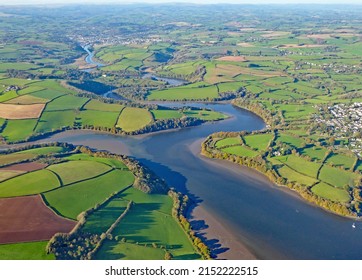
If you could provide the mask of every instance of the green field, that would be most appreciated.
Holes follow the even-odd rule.
[[[119,118],[117,123],[117,127],[121,128],[123,131],[128,132],[139,130],[148,124],[152,121],[151,115],[149,111],[145,109],[140,108],[136,108],[126,107],[122,112]]]
[[[33,130],[37,124],[37,120],[33,119],[26,119],[22,120],[8,120],[5,128],[2,132],[1,134],[7,141],[11,142],[15,142],[23,140],[33,134]]]
[[[189,240],[176,220],[171,215],[172,199],[166,195],[148,195],[131,187],[121,194],[122,199],[127,201],[131,200],[135,203],[113,232],[113,236],[118,236],[118,240],[110,241],[108,246],[102,246],[98,254],[101,256],[106,254],[112,256],[111,252],[116,255],[110,258],[120,258],[121,251],[118,251],[121,243],[121,239],[124,238],[130,243],[138,243],[140,245],[146,245],[151,246],[153,242],[159,246],[165,246],[172,254],[177,259],[194,259],[199,257]],[[151,254],[143,257],[147,259],[156,257]],[[132,258],[132,253],[129,257]],[[128,258],[126,254],[125,258]]]
[[[50,254],[46,254],[45,249],[47,241],[41,241],[39,242],[30,242],[24,243],[6,244],[0,245],[0,260],[53,260],[55,259],[54,255]]]
[[[86,179],[96,177],[107,172],[111,170],[110,166],[100,163],[92,161],[71,161],[52,165],[46,168],[56,173],[61,179],[63,185],[67,185],[71,184],[75,182],[86,180]]]
[[[268,146],[273,137],[273,135],[271,134],[260,134],[258,135],[249,135],[244,137],[245,143],[250,147],[254,149],[256,149],[260,151],[262,150],[266,150],[266,149]]]
[[[39,170],[37,171],[31,172],[8,180],[4,182],[0,183],[0,197],[12,197],[28,195],[37,194],[47,191],[51,190],[60,186],[60,184],[57,178],[54,174],[49,171],[45,170]]]
[[[315,178],[317,177],[317,173],[321,165],[317,163],[308,161],[299,157],[292,155],[287,155],[289,156],[276,157],[280,162],[285,164],[292,168],[294,170],[302,174]]]
[[[115,125],[119,116],[119,112],[98,111],[92,110],[88,110],[84,111],[80,111],[76,118],[80,118],[80,121],[83,126],[87,126],[102,127],[111,128],[115,127]]]
[[[327,150],[323,148],[317,147],[313,146],[315,147],[304,148],[301,152],[302,155],[306,155],[310,157],[312,160],[316,160],[321,161],[325,158],[327,151]]]
[[[61,110],[61,111],[77,109],[81,108],[89,99],[85,98],[77,97],[70,95],[65,95],[59,97],[48,103],[45,109],[45,111],[49,112],[52,111],[57,111]]]
[[[221,148],[226,146],[237,145],[238,145],[242,144],[240,137],[230,137],[228,138],[222,139],[217,141],[215,145],[217,148]]]
[[[164,109],[166,110],[151,110],[151,112],[153,115],[154,119],[158,120],[159,119],[170,119],[177,118],[177,119],[182,117],[182,113],[178,111],[174,110],[168,110]]]
[[[222,151],[227,153],[239,156],[252,157],[254,157],[258,155],[259,153],[250,149],[249,149],[244,146],[231,146],[233,147],[229,147],[222,149]]]
[[[104,103],[100,101],[92,99],[93,100],[88,101],[84,107],[84,109],[88,110],[92,110],[110,112],[121,112],[124,107],[123,105],[113,104]]]
[[[148,100],[191,100],[210,99],[219,97],[218,96],[217,86],[202,87],[198,87],[192,88],[183,86],[185,87],[170,88],[165,90],[160,90],[152,91],[150,95],[148,96]]]
[[[212,121],[221,120],[227,118],[227,116],[221,113],[209,110],[188,110],[184,111],[184,114],[189,117],[192,117],[207,121]]]
[[[76,114],[73,110],[69,110],[67,111],[63,111],[43,112],[42,116],[38,122],[35,132],[40,133],[50,132],[54,130],[69,127],[73,127],[75,121],[76,115]]]
[[[102,202],[113,193],[121,190],[132,184],[134,180],[134,177],[132,173],[128,171],[123,171],[115,170],[111,172],[99,177],[77,183],[49,192],[44,195],[46,200],[50,206],[63,216],[74,219],[82,212],[93,207],[97,204]]]
[[[323,183],[319,183],[312,188],[312,192],[321,197],[334,201],[343,202],[347,202],[351,199],[347,191],[343,190],[344,189],[335,188],[327,184]]]
[[[346,169],[350,169],[353,165],[356,159],[354,155],[353,157],[342,154],[331,154],[333,155],[329,156],[326,162],[327,164],[330,163],[338,167],[342,166],[342,167]]]
[[[345,186],[355,186],[356,182],[355,181],[362,176],[360,176],[354,173],[348,172],[337,168],[331,167],[324,165],[320,172],[319,180],[320,179],[332,185],[337,187],[342,188]]]
[[[279,168],[278,167],[278,172],[280,175],[281,176],[287,179],[288,181],[292,182],[296,182],[307,186],[311,186],[314,185],[317,181],[316,179],[302,174],[298,172],[297,172],[285,165]]]
[[[75,154],[64,158],[67,160],[79,161],[77,160],[93,161],[103,163],[113,168],[118,169],[128,170],[127,166],[122,162],[118,160],[113,158],[109,158],[97,157],[92,155],[82,154]]]

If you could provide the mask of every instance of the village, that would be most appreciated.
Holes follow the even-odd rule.
[[[351,104],[339,104],[332,106],[328,106],[328,112],[326,115],[320,108],[321,114],[315,120],[320,124],[324,124],[328,127],[328,131],[335,137],[344,137],[348,138],[348,147],[357,155],[362,159],[362,103],[358,102],[355,102]]]

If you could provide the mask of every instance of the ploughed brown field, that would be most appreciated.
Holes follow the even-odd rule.
[[[15,164],[1,168],[0,167],[0,171],[24,171],[29,172],[39,170],[44,168],[48,165],[47,164],[35,162],[28,162],[30,163],[25,163]]]
[[[75,225],[77,222],[65,219],[57,215],[48,208],[41,199],[40,195],[30,196],[11,198],[0,199],[0,244],[32,241],[49,240],[56,232],[68,233]]]
[[[32,119],[39,118],[45,106],[45,104],[39,104],[23,105],[7,104],[1,103],[0,106],[0,117],[6,119]]]
[[[225,61],[240,62],[244,62],[248,60],[243,56],[224,56],[217,59],[217,60],[221,61]]]

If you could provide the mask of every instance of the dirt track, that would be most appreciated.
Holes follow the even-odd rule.
[[[48,240],[57,232],[68,232],[75,226],[76,222],[62,218],[53,213],[43,202],[40,195],[21,197],[0,199],[0,244],[30,241]]]

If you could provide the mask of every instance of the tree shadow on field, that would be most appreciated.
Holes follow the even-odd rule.
[[[171,169],[169,167],[156,162],[154,162],[148,159],[140,158],[135,158],[140,162],[149,168],[157,175],[165,180],[169,187],[173,187],[178,191],[188,196],[190,202],[186,217],[189,219],[192,219],[192,213],[195,208],[201,204],[202,199],[189,191],[187,187],[187,178],[182,175],[182,174]],[[225,252],[229,250],[229,248],[222,247],[218,239],[207,239],[206,235],[203,231],[209,228],[209,227],[204,220],[192,220],[190,223],[197,236],[210,248],[212,257],[216,258],[220,254]]]

